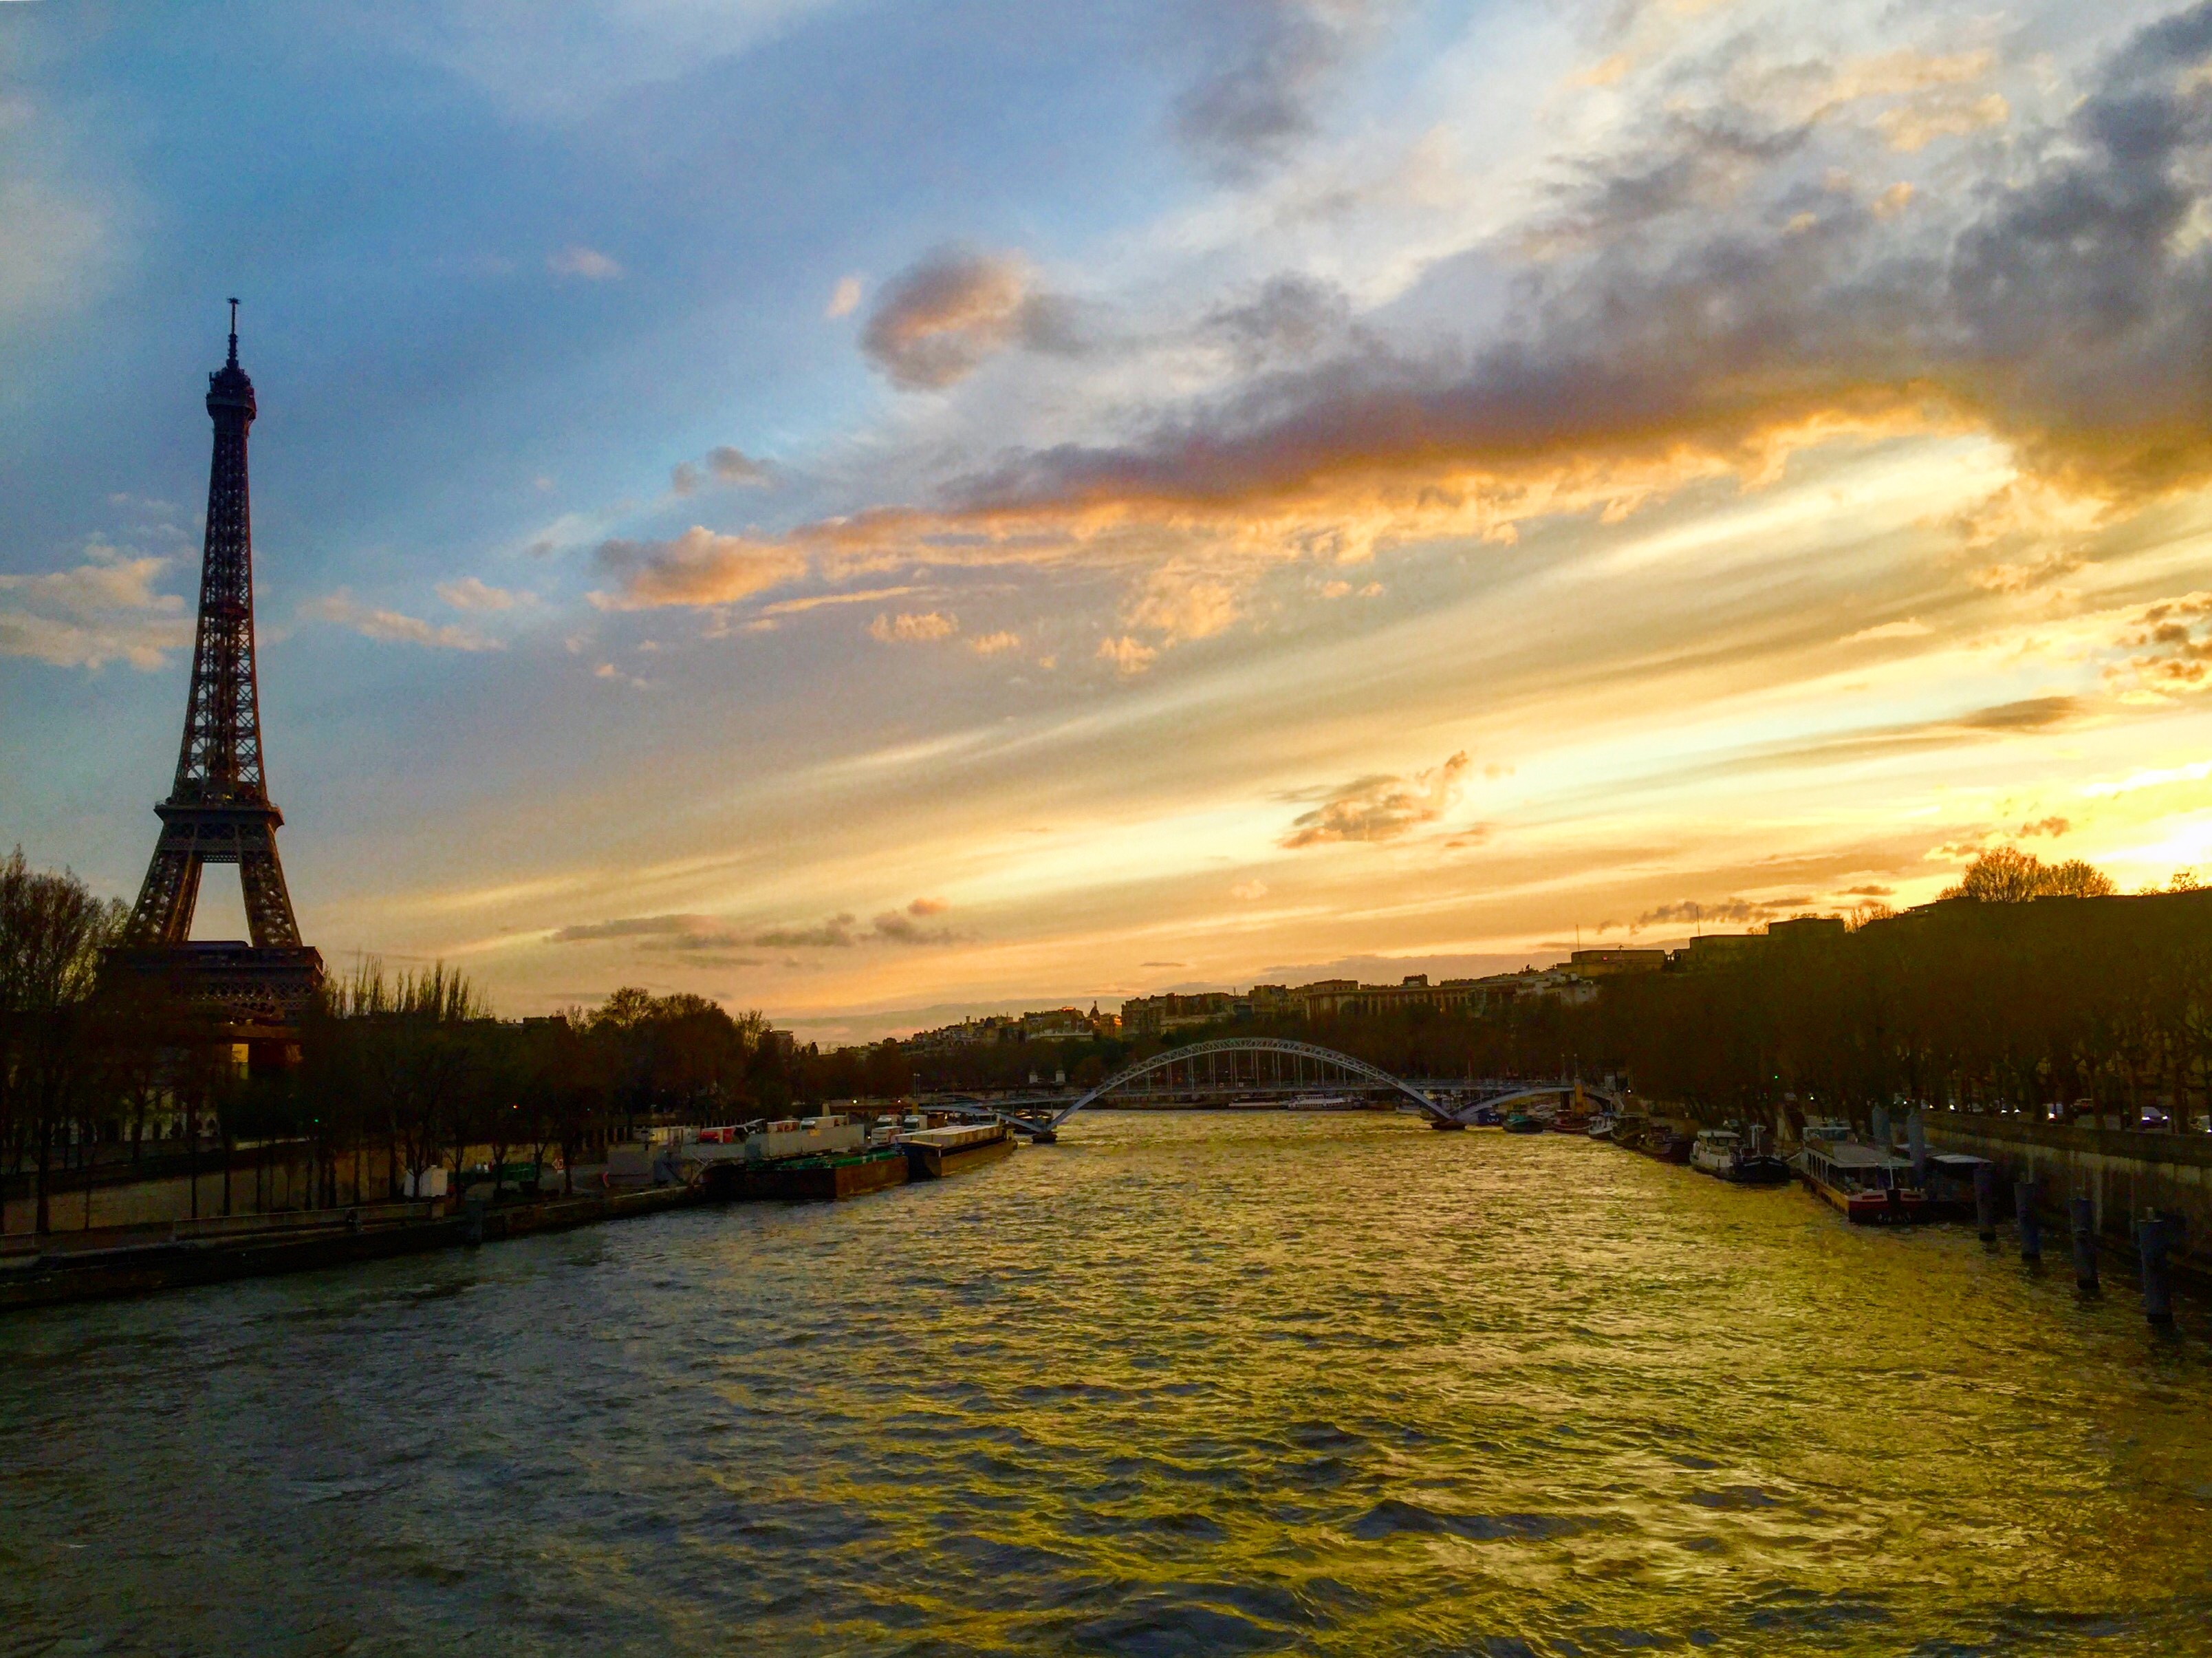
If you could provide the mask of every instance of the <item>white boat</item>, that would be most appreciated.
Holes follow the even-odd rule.
[[[1690,1159],[1691,1166],[1703,1172],[1723,1179],[1732,1175],[1741,1145],[1741,1136],[1732,1129],[1701,1129],[1696,1135]]]
[[[1615,1117],[1609,1112],[1601,1112],[1591,1118],[1587,1129],[1588,1137],[1595,1140],[1605,1140],[1611,1138],[1616,1121]]]

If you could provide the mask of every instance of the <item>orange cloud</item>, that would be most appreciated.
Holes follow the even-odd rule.
[[[615,592],[592,592],[591,602],[601,610],[628,611],[672,606],[723,605],[797,577],[806,570],[804,556],[787,543],[717,533],[696,525],[680,536],[664,542],[609,540],[598,549],[598,563],[617,582]]]
[[[918,614],[902,613],[895,617],[879,613],[867,627],[868,635],[880,642],[927,643],[945,638],[958,630],[957,618],[933,612]]]
[[[1342,841],[1373,841],[1396,838],[1441,817],[1457,800],[1470,762],[1465,752],[1453,753],[1442,765],[1405,777],[1378,774],[1358,778],[1328,793],[1320,805],[1297,816],[1280,843],[1286,850]]]

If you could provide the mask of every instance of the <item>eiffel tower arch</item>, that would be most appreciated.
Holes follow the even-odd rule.
[[[173,993],[240,1026],[274,1030],[295,1023],[323,982],[319,953],[303,944],[276,849],[276,832],[284,820],[269,796],[260,731],[253,619],[247,431],[258,411],[252,384],[238,361],[235,300],[227,363],[210,375],[206,404],[214,428],[196,643],[179,755],[171,794],[155,808],[162,825],[149,867],[111,966],[163,984]],[[203,870],[210,863],[238,866],[250,937],[247,941],[193,943],[190,937]]]

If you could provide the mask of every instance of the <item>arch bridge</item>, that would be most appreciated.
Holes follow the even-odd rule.
[[[1480,1109],[1571,1093],[1579,1085],[1574,1081],[1460,1086],[1417,1085],[1360,1059],[1319,1045],[1278,1038],[1226,1038],[1168,1049],[1128,1065],[1070,1101],[1060,1096],[988,1105],[977,1100],[967,1108],[996,1118],[1035,1139],[1050,1140],[1069,1119],[1092,1104],[1310,1098],[1357,1093],[1398,1098],[1416,1106],[1436,1127],[1465,1128]],[[1585,1092],[1616,1104],[1604,1091],[1585,1088]]]

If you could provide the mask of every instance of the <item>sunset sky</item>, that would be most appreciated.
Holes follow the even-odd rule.
[[[775,0],[137,6],[0,0],[0,843],[130,898],[151,851],[182,718],[210,429],[201,402],[234,293],[260,407],[252,453],[264,733],[295,905],[329,962],[459,963],[511,1014],[595,1000],[622,983],[696,991],[836,1040],[983,1011],[1334,972],[1486,972],[1608,943],[1931,897],[1986,845],[2095,861],[2130,890],[2212,858],[2212,6],[1294,0],[897,4]],[[242,935],[234,874],[210,877],[199,936]]]

